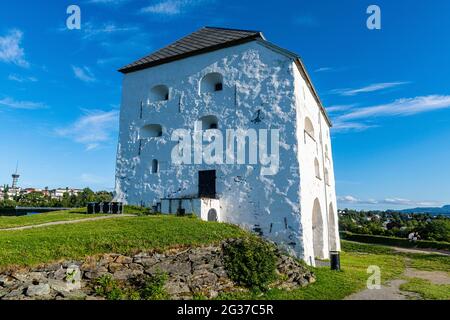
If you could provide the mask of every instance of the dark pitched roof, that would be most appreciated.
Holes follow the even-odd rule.
[[[205,27],[147,56],[121,68],[119,71],[123,73],[128,73],[139,70],[158,65],[195,55],[252,41],[258,39],[265,39],[261,32],[257,31],[230,29],[210,27]]]

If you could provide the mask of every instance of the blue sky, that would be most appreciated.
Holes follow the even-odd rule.
[[[22,186],[79,187],[89,186],[95,189],[113,189],[118,120],[122,76],[116,69],[205,25],[261,30],[269,41],[300,54],[335,125],[332,131],[335,170],[340,207],[369,208],[397,208],[450,203],[450,1],[370,1],[343,0],[314,1],[156,0],[113,0],[31,1],[0,2],[0,136],[0,184],[7,184],[18,160]],[[366,8],[373,3],[381,6],[382,30],[369,30],[366,26]],[[81,30],[66,30],[67,7],[72,4],[80,5],[82,19]]]

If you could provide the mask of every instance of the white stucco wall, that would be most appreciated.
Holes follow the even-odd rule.
[[[300,169],[300,179],[302,223],[304,231],[302,235],[305,244],[304,253],[304,259],[310,263],[316,257],[328,259],[330,250],[340,251],[340,242],[339,238],[334,173],[329,125],[320,109],[319,105],[301,73],[294,62],[295,92],[297,107],[297,133]],[[322,226],[314,226],[323,229],[319,239],[313,239],[313,217],[314,205],[316,201],[319,203],[322,222]],[[314,138],[305,133],[305,125],[306,117],[310,119],[314,128]],[[319,163],[319,179],[316,175],[314,164],[316,158]],[[322,243],[321,250],[314,250],[314,240]],[[328,179],[325,179],[325,170],[328,170]]]
[[[155,205],[162,198],[195,197],[198,192],[198,170],[217,170],[217,191],[220,201],[220,221],[238,224],[250,230],[256,230],[294,254],[309,262],[308,257],[312,255],[312,204],[317,197],[321,205],[325,231],[327,227],[326,207],[329,202],[336,209],[331,153],[331,144],[325,131],[330,132],[324,118],[319,118],[319,108],[312,97],[291,58],[255,42],[241,45],[191,57],[128,74],[124,76],[116,177],[116,199],[132,204]],[[260,165],[188,165],[176,166],[171,163],[171,152],[176,143],[170,140],[173,130],[181,128],[193,130],[195,121],[206,115],[215,115],[219,120],[219,129],[225,134],[225,129],[280,129],[280,169],[276,176],[260,176]],[[324,183],[315,178],[312,160],[316,155],[323,166],[321,146],[316,147],[310,142],[304,143],[302,118],[307,115],[313,120],[318,137],[323,126],[322,140],[330,146],[330,181],[326,200]],[[224,78],[224,91],[201,95],[199,91],[201,78],[212,72],[220,72]],[[168,85],[170,92],[170,101],[148,103],[151,88],[160,84]],[[150,124],[158,124],[163,126],[163,136],[140,141],[139,129]],[[151,168],[153,159],[159,160],[160,172],[153,175]],[[262,122],[256,125],[250,121],[255,118],[257,110],[261,110]],[[322,255],[327,255],[328,246],[324,246]],[[328,235],[324,232],[324,242],[328,242]],[[306,94],[302,95],[304,86]],[[141,118],[141,102],[143,106]]]

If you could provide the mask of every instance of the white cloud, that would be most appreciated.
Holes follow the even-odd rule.
[[[72,66],[72,69],[76,78],[84,82],[89,83],[95,82],[97,81],[94,75],[89,68],[85,66],[83,67]]]
[[[441,206],[443,202],[433,201],[419,201],[393,197],[380,200],[370,199],[360,199],[350,195],[345,196],[338,196],[337,201],[343,204],[364,205],[378,205],[405,206],[411,206],[409,207],[417,206],[421,207],[428,206]]]
[[[87,151],[96,149],[103,143],[110,141],[112,138],[112,134],[115,133],[118,127],[118,120],[119,112],[116,110],[106,111],[93,110],[84,112],[86,113],[78,119],[71,125],[69,127],[56,129],[56,133],[60,136],[71,139],[77,143],[85,145]]]
[[[8,80],[13,81],[20,82],[18,83],[31,82],[37,82],[38,80],[37,78],[28,76],[22,76],[15,74],[11,74],[8,76]]]
[[[348,104],[346,105],[333,105],[325,108],[328,113],[332,113],[346,111],[353,108],[357,106],[356,104]]]
[[[198,6],[206,2],[210,2],[213,0],[165,0],[148,6],[141,9],[141,13],[149,13],[153,14],[169,16],[173,16],[180,15],[186,12],[190,9],[194,7]]]
[[[371,199],[366,200],[362,200],[350,195],[346,195],[348,196],[339,196],[337,197],[337,201],[341,203],[358,204],[377,204],[378,202],[377,200]]]
[[[335,68],[327,67],[323,67],[319,68],[313,71],[317,73],[322,72],[327,72],[335,70],[333,69]]]
[[[366,107],[360,108],[353,107],[350,105],[335,106],[326,109],[331,113],[338,113],[332,118],[333,126],[333,132],[360,131],[379,126],[375,123],[372,122],[374,118],[382,117],[409,116],[421,113],[450,108],[450,95],[430,95],[426,96],[420,96],[412,98],[402,98],[390,103]],[[350,110],[345,113],[346,109]]]
[[[333,126],[332,128],[333,132],[357,131],[363,131],[367,129],[377,127],[377,125],[362,123],[364,122],[351,122],[339,121],[335,121],[333,122]]]
[[[368,118],[387,116],[408,116],[420,113],[433,111],[446,108],[450,108],[450,95],[431,95],[427,96],[421,96],[413,98],[405,98],[396,100],[391,103],[357,109],[336,118],[341,121]]]
[[[12,29],[7,35],[0,37],[0,61],[8,63],[12,63],[17,65],[21,67],[28,68],[30,63],[25,59],[25,55],[24,50],[21,46],[23,36],[23,32],[16,29]]]
[[[379,91],[387,89],[393,88],[404,85],[410,83],[408,82],[386,82],[384,83],[379,83],[371,84],[367,86],[361,88],[353,89],[345,88],[347,89],[335,89],[330,92],[337,94],[344,96],[353,96],[357,95],[361,93],[367,93]]]
[[[83,39],[90,39],[101,36],[109,36],[113,34],[130,32],[133,31],[135,32],[140,30],[138,27],[124,27],[118,26],[111,22],[105,23],[101,25],[97,25],[91,22],[86,22],[81,30],[83,34]]]
[[[0,99],[0,106],[3,106],[15,109],[22,109],[31,110],[48,108],[49,107],[45,104],[40,102],[24,101],[17,101],[14,99],[10,97],[5,97],[7,98]]]

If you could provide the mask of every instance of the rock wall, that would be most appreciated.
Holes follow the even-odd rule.
[[[169,250],[163,253],[151,252],[143,252],[130,256],[115,254],[106,254],[87,258],[82,261],[65,261],[46,265],[32,269],[8,271],[0,274],[0,300],[25,300],[44,299],[48,300],[61,299],[69,300],[78,299],[90,300],[103,298],[96,295],[95,289],[96,281],[100,276],[109,275],[124,285],[143,275],[154,275],[163,272],[169,276],[164,288],[172,299],[191,299],[196,295],[201,295],[208,298],[215,298],[221,293],[226,293],[247,290],[238,286],[230,279],[224,266],[223,253],[222,248],[225,242],[219,245]],[[272,285],[273,286],[289,290],[304,286],[315,281],[314,275],[302,264],[290,257],[277,252],[277,270],[280,280]]]

